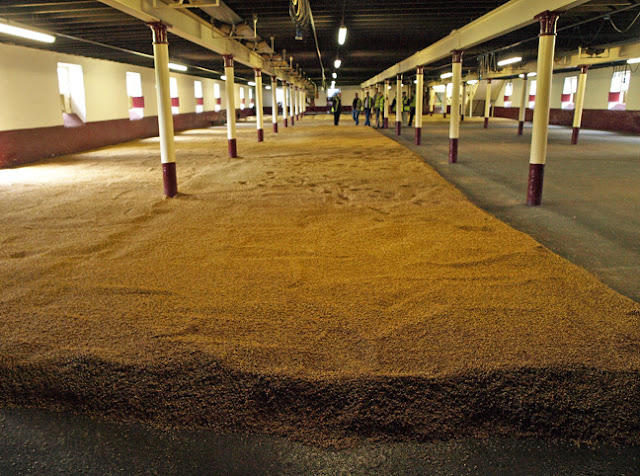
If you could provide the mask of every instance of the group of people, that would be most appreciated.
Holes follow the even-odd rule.
[[[359,117],[361,112],[364,112],[365,116],[365,126],[371,126],[371,119],[372,115],[375,116],[375,127],[378,128],[382,127],[384,113],[385,101],[384,95],[380,92],[378,90],[372,98],[367,90],[364,99],[359,98],[358,93],[356,93],[352,105],[352,115],[356,126],[359,125]]]
[[[352,105],[352,116],[356,126],[359,125],[359,118],[361,113],[364,112],[365,118],[364,126],[371,126],[371,117],[375,115],[375,127],[380,128],[383,124],[385,101],[384,94],[376,90],[375,94],[372,98],[367,90],[362,100],[356,92]],[[410,126],[413,122],[416,109],[416,99],[413,91],[409,97],[406,92],[403,92],[400,103],[403,125]],[[331,111],[334,116],[334,125],[338,125],[342,108],[342,102],[341,93],[337,93],[331,100]],[[397,98],[394,98],[390,108],[395,114],[397,105]]]
[[[401,105],[402,109],[401,109],[403,125],[407,127],[413,124],[416,108],[416,99],[415,95],[412,90],[411,96],[407,96],[406,92],[402,92]],[[393,113],[397,112],[396,111],[397,103],[396,98],[394,98],[391,107]]]

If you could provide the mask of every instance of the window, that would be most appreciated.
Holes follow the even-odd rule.
[[[82,66],[73,64],[63,63],[57,63],[57,69],[61,107],[65,127],[72,127],[81,125],[86,122],[87,117],[83,73]]]
[[[578,76],[565,77],[561,101],[561,108],[567,110],[573,110],[575,107],[574,98],[577,91],[577,84]]]
[[[170,94],[171,98],[172,114],[179,114],[179,101],[178,88],[177,79],[174,77],[170,77]]]
[[[241,110],[245,109],[245,92],[244,87],[240,87],[239,90],[240,104],[240,108]]]
[[[630,75],[630,71],[617,71],[613,73],[608,101],[608,110],[626,110],[626,96],[629,89]]]
[[[220,84],[216,83],[214,83],[214,89],[215,107],[215,111],[218,112],[221,110],[221,95]]]
[[[448,83],[446,86],[446,98],[449,99],[451,98],[452,94],[453,87],[453,83]]]
[[[529,108],[533,110],[535,106],[536,90],[537,83],[536,80],[531,80],[530,84],[529,95]]]
[[[142,92],[141,76],[139,73],[131,72],[126,72],[126,87],[129,100],[129,116],[130,120],[138,120],[144,118],[144,98]]]
[[[195,109],[196,113],[202,113],[204,110],[203,94],[202,81],[194,81],[194,92],[196,103]]]
[[[512,102],[511,98],[513,94],[513,83],[508,81],[505,85],[504,102],[504,107],[508,108],[512,106]]]
[[[281,88],[277,88],[276,91],[276,101],[281,111],[284,106],[284,90]],[[329,91],[328,93],[328,97],[330,95]]]

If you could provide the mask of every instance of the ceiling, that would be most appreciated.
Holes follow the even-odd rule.
[[[334,60],[339,57],[343,64],[338,71],[338,85],[359,84],[384,70],[506,2],[502,0],[452,0],[448,1],[384,0],[357,1],[353,0],[310,0],[321,55],[327,78],[331,76]],[[52,32],[59,36],[53,45],[38,44],[0,34],[0,42],[17,44],[150,67],[153,67],[151,32],[143,22],[99,2],[91,0],[4,0],[0,5],[0,18],[11,20]],[[640,37],[640,20],[633,23],[640,13],[640,5],[634,0],[593,0],[562,15],[558,23],[557,52],[574,50],[579,46],[593,46],[632,41]],[[289,0],[225,0],[226,5],[251,25],[253,15],[257,14],[258,34],[264,39],[275,38],[275,49],[279,54],[284,49],[314,82],[321,84],[322,72],[311,28],[304,31],[303,40],[295,40],[295,27],[289,15]],[[497,59],[517,54],[535,60],[537,45],[538,24],[532,25],[481,45],[465,52],[464,68],[477,68],[479,58]],[[192,66],[193,74],[210,77],[222,75],[223,59],[217,54],[170,34],[169,44],[171,60]],[[347,42],[342,46],[338,46],[337,33],[342,20],[348,28]],[[250,80],[253,74],[251,69],[236,62],[236,75]],[[426,67],[426,76],[439,74],[437,68],[446,66],[449,60]],[[195,9],[195,13],[207,20],[215,22],[206,12]],[[630,26],[627,31],[617,32],[612,23],[621,31]]]

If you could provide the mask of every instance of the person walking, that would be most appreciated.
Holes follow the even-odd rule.
[[[416,97],[415,93],[412,93],[410,100],[410,112],[409,123],[408,125],[410,126],[414,124],[414,120],[416,109]]]
[[[337,93],[333,98],[331,111],[332,110],[334,117],[334,125],[339,125],[340,115],[342,110],[342,106],[341,93]]]
[[[365,126],[371,126],[370,121],[370,116],[373,105],[373,102],[371,97],[370,96],[368,90],[366,93],[366,97],[364,98],[363,105],[365,116]]]
[[[405,125],[405,126],[409,126],[408,120],[410,109],[410,100],[407,96],[405,91],[402,94],[402,100],[401,104],[402,110],[402,120]]]
[[[358,97],[358,93],[355,93],[355,99],[353,100],[352,107],[352,115],[356,126],[359,125],[359,116],[362,109],[362,100]]]
[[[384,99],[384,95],[381,91],[377,96],[375,103],[376,124],[376,128],[382,127],[382,122],[383,122],[385,102]]]

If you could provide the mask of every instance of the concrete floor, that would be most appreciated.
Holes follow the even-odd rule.
[[[616,448],[608,446],[588,447],[548,440],[483,439],[417,444],[370,444],[343,451],[307,446],[281,438],[243,435],[219,435],[206,431],[175,430],[169,431],[151,428],[144,425],[107,422],[78,416],[23,409],[6,409],[0,409],[0,475],[34,474],[59,475],[79,474],[104,476],[117,474],[198,475],[465,475],[634,475],[640,466],[640,447]]]
[[[439,116],[425,117],[421,146],[414,146],[414,128],[403,128],[401,137],[397,137],[393,128],[379,131],[413,150],[444,177],[463,191],[471,201],[513,227],[528,234],[558,254],[586,269],[612,288],[640,303],[640,137],[603,131],[581,130],[579,145],[570,145],[571,129],[550,125],[547,163],[545,173],[542,207],[525,206],[531,133],[531,123],[526,123],[523,136],[516,136],[517,122],[510,120],[492,118],[488,131],[482,128],[482,118],[467,119],[461,124],[458,164],[448,164],[448,121]]]

